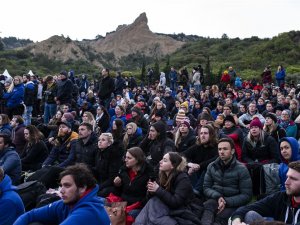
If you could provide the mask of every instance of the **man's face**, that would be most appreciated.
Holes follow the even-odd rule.
[[[201,144],[205,144],[209,142],[209,132],[208,128],[201,128],[200,131],[200,142]]]
[[[107,72],[104,68],[101,73],[103,77],[104,76],[107,76]]]
[[[59,137],[63,137],[67,135],[67,134],[71,132],[71,129],[67,126],[64,124],[60,124],[58,134]]]
[[[0,137],[0,151],[2,151],[3,150],[5,146],[3,137]]]
[[[18,125],[16,121],[18,120],[16,118],[12,118],[11,122],[10,120],[10,125],[13,129],[14,128]]]
[[[287,173],[287,179],[285,183],[286,191],[287,195],[292,195],[298,197],[300,196],[300,173],[295,170],[290,168]]]
[[[222,142],[218,144],[218,151],[219,157],[222,161],[226,163],[227,162],[231,160],[234,153],[234,149],[231,149],[230,143],[228,142]]]
[[[154,127],[150,127],[149,134],[148,138],[151,140],[155,140],[158,136],[159,135],[157,131],[156,131]]]
[[[86,189],[86,187],[84,188],[78,188],[75,183],[73,178],[71,175],[67,175],[63,177],[60,182],[61,186],[61,188],[60,193],[61,193],[64,204],[71,205],[73,205],[80,200],[81,195],[83,194]]]
[[[92,131],[86,128],[88,127],[85,126],[80,126],[78,130],[78,135],[80,139],[84,139],[89,137],[91,135]]]
[[[273,107],[272,104],[267,104],[266,107],[267,111],[272,112],[273,111]]]
[[[256,110],[256,105],[252,103],[250,104],[249,105],[249,111],[250,113],[254,113]]]

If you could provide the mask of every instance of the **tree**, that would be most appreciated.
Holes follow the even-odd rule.
[[[226,40],[230,39],[229,38],[227,34],[225,32],[221,37],[221,39]]]
[[[3,51],[4,49],[4,45],[1,39],[0,40],[0,51]]]

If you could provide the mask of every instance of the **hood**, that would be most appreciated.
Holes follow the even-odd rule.
[[[16,187],[12,185],[12,183],[11,178],[7,175],[6,174],[4,178],[0,183],[0,192],[2,193],[8,191],[12,191],[10,190],[16,191]]]
[[[300,160],[299,146],[298,142],[295,138],[291,137],[285,137],[280,140],[279,144],[279,146],[282,141],[287,141],[291,146],[292,150],[292,154],[290,162],[291,161],[295,161]],[[281,161],[284,162],[286,161],[283,158],[281,154],[280,155]]]
[[[161,78],[165,77],[165,73],[163,72],[161,72],[160,77]]]
[[[16,149],[12,146],[8,147],[3,149],[5,150],[1,151],[0,152],[0,157],[2,157],[4,155],[8,152],[16,151],[14,150]],[[8,153],[8,154],[12,154],[10,153]]]
[[[141,136],[142,134],[142,129],[139,127],[137,127],[137,129],[135,133],[135,137]]]

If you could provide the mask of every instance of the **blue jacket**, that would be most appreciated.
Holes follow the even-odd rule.
[[[17,218],[25,212],[24,206],[22,201],[20,197],[16,192],[16,187],[12,186],[11,180],[9,176],[5,175],[4,179],[0,182],[0,190],[2,194],[0,196],[0,220],[1,225],[10,225],[14,223]]]
[[[71,207],[63,203],[63,200],[60,200],[43,207],[32,210],[24,214],[18,218],[14,225],[25,225],[29,224],[33,222],[38,222],[65,225],[80,225],[84,224],[95,225],[110,225],[110,220],[104,208],[103,199],[97,196],[98,189],[98,185],[89,193],[78,201],[75,205]]]
[[[283,70],[277,72],[276,75],[276,80],[284,80],[286,75],[285,72],[284,68]]]
[[[11,179],[13,184],[18,184],[20,180],[21,172],[21,161],[19,156],[15,149],[16,148],[10,147],[6,148],[3,149],[5,150],[0,151],[0,167],[2,167],[5,173],[10,176]]]
[[[298,142],[295,138],[291,137],[285,137],[281,139],[279,144],[279,146],[281,142],[286,141],[289,143],[292,149],[292,154],[291,158],[288,162],[283,158],[281,154],[280,155],[281,161],[279,169],[279,174],[281,186],[281,190],[284,191],[285,189],[285,182],[287,178],[286,175],[288,171],[289,168],[287,163],[295,161],[300,160],[299,146]]]
[[[8,124],[3,124],[1,128],[0,127],[0,132],[1,134],[5,134],[9,136],[11,136],[12,132],[12,126],[11,128],[10,124],[6,123]]]
[[[5,93],[3,96],[3,98],[7,100],[7,107],[9,108],[13,108],[23,103],[24,97],[25,89],[23,84],[18,84],[13,88],[12,92],[8,93]]]
[[[109,130],[111,131],[112,129],[113,121],[117,119],[119,119],[123,121],[123,127],[124,129],[127,123],[126,116],[124,115],[120,116],[122,117],[117,117],[115,114],[113,117],[112,115],[110,122],[110,126]]]

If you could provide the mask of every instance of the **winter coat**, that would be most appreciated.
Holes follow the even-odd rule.
[[[138,127],[142,129],[143,136],[144,135],[146,135],[147,134],[149,129],[149,125],[148,121],[144,117],[143,113],[140,114],[136,117],[138,118],[132,117],[132,118],[128,120],[128,123],[132,122],[136,123]]]
[[[118,175],[118,172],[122,164],[122,160],[124,153],[122,148],[120,148],[118,143],[114,143],[108,147],[107,148],[102,150],[98,150],[95,160],[95,168],[93,169],[95,177],[99,182],[101,190],[102,189],[109,186],[113,186],[113,182],[114,178]]]
[[[292,196],[288,196],[285,192],[277,192],[253,203],[239,208],[232,214],[231,219],[240,218],[243,222],[246,213],[250,211],[254,211],[258,213],[263,217],[271,217],[277,221],[282,221],[288,224],[294,224],[295,221],[300,221],[300,204],[297,208],[293,208],[291,204],[291,200]]]
[[[285,129],[287,138],[288,137],[292,137],[296,138],[297,134],[297,125],[293,122],[295,121],[290,120],[292,121],[289,121],[288,125],[286,127],[285,124],[281,121],[283,120],[278,120],[278,124],[284,129]]]
[[[84,163],[91,168],[93,168],[95,165],[95,160],[98,150],[98,138],[96,134],[94,133],[92,133],[88,141],[84,145],[84,142],[80,139],[77,140],[75,147],[75,163]]]
[[[191,129],[189,129],[189,131],[186,137],[181,137],[181,142],[178,144],[177,151],[178,152],[180,153],[185,151],[190,147],[195,144],[196,140],[196,137],[194,131]]]
[[[75,152],[75,148],[78,137],[78,134],[75,132],[71,132],[68,137],[65,137],[62,141],[60,138],[60,143],[53,147],[49,155],[45,161],[43,162],[43,166],[52,165],[56,163],[58,163],[59,168],[60,167],[66,167],[70,165],[74,162]]]
[[[10,136],[11,136],[12,132],[12,126],[11,128],[10,124],[6,123],[8,124],[3,124],[0,128],[0,134],[4,134]]]
[[[124,200],[127,201],[128,205],[130,205],[137,202],[141,202],[143,206],[145,203],[146,205],[147,185],[149,178],[153,176],[153,169],[149,164],[145,162],[137,173],[136,177],[133,178],[133,180],[130,180],[129,174],[129,170],[126,166],[122,166],[120,170],[118,175],[121,179],[121,186],[116,188],[119,196]]]
[[[98,189],[98,185],[81,198],[76,204],[71,206],[63,203],[63,199],[40,208],[35,209],[28,212],[19,217],[15,224],[16,225],[26,225],[35,222],[47,223],[56,224],[73,225],[78,224],[86,224],[88,220],[88,225],[110,225],[110,220],[104,208],[104,204],[103,199],[97,196]]]
[[[12,143],[16,146],[16,150],[20,155],[23,151],[24,147],[26,143],[26,141],[24,135],[24,130],[26,126],[24,124],[20,124],[12,130]]]
[[[63,80],[59,80],[57,83],[57,99],[60,103],[60,105],[63,104],[68,103],[70,104],[72,100],[73,96],[72,95],[74,90],[73,89],[74,86],[71,80],[69,79],[65,79]]]
[[[98,96],[100,99],[101,100],[109,99],[110,98],[112,93],[114,92],[115,88],[115,84],[114,79],[108,76],[107,76],[100,81],[99,88]]]
[[[8,93],[9,92],[4,93],[3,98],[6,99],[7,103],[7,107],[9,108],[13,108],[18,106],[19,105],[23,103],[24,97],[25,89],[23,84],[17,84],[19,85],[15,85],[12,91]]]
[[[25,87],[24,98],[24,104],[27,106],[33,106],[37,99],[37,84],[35,84],[31,81],[29,81],[23,86]]]
[[[289,167],[288,168],[288,163],[295,161],[300,160],[299,146],[298,142],[295,138],[289,137],[285,137],[280,140],[279,147],[281,142],[286,141],[290,144],[292,151],[292,155],[290,160],[288,161],[287,161],[283,158],[281,154],[280,153],[281,162],[279,168],[279,174],[281,186],[281,191],[285,191],[285,182],[287,178],[286,174],[287,174]]]
[[[1,225],[9,225],[14,224],[15,220],[25,212],[24,206],[22,200],[16,191],[16,187],[12,186],[11,178],[7,175],[5,175],[3,179],[0,183],[0,193],[1,191],[0,200],[1,204],[0,205],[0,217]]]
[[[126,86],[125,79],[120,76],[117,76],[115,82],[115,94],[123,94],[123,89],[127,87]]]
[[[199,173],[201,173],[204,171],[206,171],[208,165],[215,160],[218,156],[217,146],[207,146],[195,144],[182,153],[187,159],[188,162],[195,163],[200,165]]]
[[[138,127],[136,131],[133,135],[129,137],[129,141],[127,146],[126,149],[127,149],[138,146],[143,139],[143,136],[142,129]]]
[[[20,182],[21,172],[22,171],[21,166],[21,161],[19,156],[14,147],[11,146],[11,147],[4,148],[4,149],[0,151],[0,167],[2,167],[5,173],[5,174],[9,175],[14,185],[18,184]]]
[[[255,163],[260,163],[264,164],[269,163],[279,163],[280,159],[278,145],[274,138],[268,135],[265,135],[264,142],[265,143],[258,142],[257,141],[256,146],[252,146],[247,139],[244,140],[242,148],[242,161],[248,164]]]
[[[89,87],[89,80],[88,82],[87,78],[83,78],[80,82],[79,89],[79,93],[83,92],[87,93],[87,91]]]
[[[31,144],[27,144],[24,149],[21,155],[20,156],[22,164],[22,169],[23,171],[27,171],[30,170],[35,171],[41,168],[42,164],[47,157],[48,155],[48,149],[44,141],[41,140],[36,143]]]
[[[117,117],[117,115],[115,115],[111,117],[110,122],[109,129],[112,130],[113,121],[116,119],[121,119],[123,122],[123,127],[124,129],[127,123],[126,118],[126,116],[124,115],[119,116],[121,117]]]
[[[101,118],[96,118],[96,122],[102,133],[106,132],[109,128],[110,119],[108,114],[103,114]]]
[[[160,86],[164,88],[165,88],[166,84],[166,80],[165,73],[161,72],[160,79]]]
[[[44,99],[47,104],[56,104],[55,98],[57,95],[57,85],[58,84],[54,83],[50,85],[48,84],[47,83],[46,90],[44,92]]]
[[[281,70],[275,73],[277,74],[274,76],[276,76],[276,80],[284,80],[286,75],[285,70]]]
[[[251,200],[252,196],[252,183],[250,175],[246,167],[241,163],[237,161],[234,156],[233,159],[226,165],[218,158],[208,166],[207,171],[205,175],[203,187],[206,198],[211,199],[217,200],[222,196],[226,202],[226,207],[234,208],[242,206],[246,204]]]

